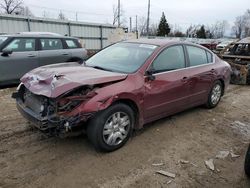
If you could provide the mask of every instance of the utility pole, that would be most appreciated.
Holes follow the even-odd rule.
[[[150,0],[148,0],[148,11],[147,24],[147,36],[149,36],[149,26],[150,12]]]
[[[118,0],[118,27],[120,27],[120,0]]]
[[[130,32],[132,32],[132,18],[130,16]]]
[[[136,37],[138,40],[138,28],[137,15],[136,16]]]
[[[138,28],[137,15],[136,16],[136,33],[138,29]]]
[[[76,21],[78,21],[78,13],[76,11]]]

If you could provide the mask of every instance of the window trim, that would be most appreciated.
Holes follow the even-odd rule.
[[[187,55],[188,61],[188,67],[197,67],[197,66],[210,64],[212,63],[208,63],[207,50],[198,46],[193,45],[189,44],[186,44],[185,47]],[[187,46],[190,46],[198,48],[202,50],[204,50],[204,51],[206,55],[206,57],[207,63],[193,66],[191,66],[190,61],[189,52],[188,54]],[[214,59],[213,58],[213,54],[212,57],[213,61]]]
[[[183,50],[184,59],[185,63],[185,67],[183,68],[178,69],[174,70],[163,70],[160,72],[156,72],[152,74],[154,75],[162,73],[165,73],[175,71],[182,69],[187,68],[188,64],[186,56],[185,48],[183,44],[174,44],[169,46],[168,46],[161,49],[159,53],[155,56],[151,63],[146,70],[145,75],[147,71],[152,69],[152,66],[155,61],[163,52],[169,48],[176,46],[181,46]]]
[[[182,45],[184,48],[186,58],[184,59],[188,60],[185,62],[187,63],[185,68],[178,69],[174,70],[168,71],[157,73],[153,73],[154,77],[155,76],[163,74],[170,73],[178,71],[186,70],[196,68],[198,67],[209,66],[212,64],[215,64],[215,55],[207,50],[205,48],[190,44],[175,44],[173,45],[172,45],[162,49],[152,61],[152,62],[148,67],[146,70],[145,75],[146,77],[146,73],[149,69],[150,70],[151,65],[161,52],[165,49],[172,46],[177,45]],[[189,60],[186,47],[187,45],[197,47],[209,52],[210,53],[212,54],[212,62],[210,63],[193,66],[191,66],[190,67]]]
[[[213,54],[207,50],[205,50],[206,52],[207,60],[207,64],[213,63],[213,58]],[[212,62],[209,62],[209,59],[208,54],[211,54],[212,58],[211,57],[212,61]]]
[[[65,48],[68,49],[78,49],[82,47],[79,46],[79,42],[75,39],[71,38],[64,38],[63,40],[65,43]],[[77,47],[71,48],[69,47],[66,41],[69,40],[73,41],[76,46]]]

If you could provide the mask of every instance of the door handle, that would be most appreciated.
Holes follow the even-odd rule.
[[[66,53],[62,53],[62,55],[66,55],[65,56],[70,54]]]
[[[28,57],[37,57],[33,54],[29,54]]]

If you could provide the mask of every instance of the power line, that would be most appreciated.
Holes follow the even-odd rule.
[[[41,6],[30,4],[29,5],[30,7],[42,9],[51,10],[55,11],[60,12],[60,11],[73,13],[75,14],[76,12],[80,14],[88,14],[93,15],[108,16],[113,16],[112,14],[108,14],[96,13],[90,12],[76,11],[64,9],[58,9],[49,7]]]

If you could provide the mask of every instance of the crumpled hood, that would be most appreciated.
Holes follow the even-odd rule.
[[[35,94],[40,95],[46,96],[51,98],[55,98],[68,91],[80,86],[87,85],[93,85],[105,83],[122,80],[126,78],[128,74],[110,72],[97,69],[90,67],[83,66],[77,63],[62,63],[60,64],[56,64],[37,68],[29,72],[22,77],[21,80],[25,87]]]

